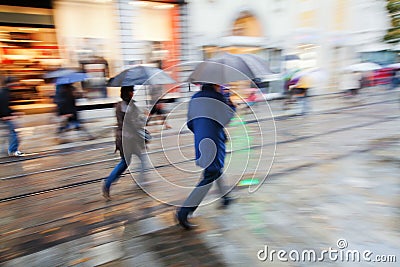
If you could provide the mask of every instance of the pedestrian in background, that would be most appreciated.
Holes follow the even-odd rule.
[[[158,120],[160,125],[164,125],[165,130],[166,129],[171,129],[172,127],[168,124],[167,119],[166,121],[168,112],[165,108],[165,104],[161,100],[163,93],[163,89],[161,85],[151,85],[150,88],[150,94],[151,98],[150,103],[151,106],[150,113],[147,120],[146,125],[150,125],[150,121],[153,120]]]
[[[229,85],[221,85],[221,92],[223,95],[227,104],[231,107],[233,111],[236,111],[236,106],[232,101],[231,96],[231,92],[228,86]]]
[[[221,207],[226,207],[231,203],[232,198],[228,196],[228,191],[223,184],[222,178],[225,156],[225,142],[227,138],[224,129],[234,114],[233,109],[227,105],[224,97],[221,93],[220,86],[213,84],[203,84],[200,92],[197,92],[191,99],[189,103],[187,119],[187,126],[194,134],[195,156],[197,165],[203,168],[203,177],[175,214],[177,220],[182,227],[189,230],[197,226],[188,221],[188,217],[196,210],[210,189],[215,180],[222,197]]]
[[[297,109],[299,110],[296,115],[304,115],[308,113],[309,111],[308,95],[308,91],[311,87],[311,83],[310,79],[306,73],[305,75],[301,76],[298,81],[295,85],[290,86],[289,90],[290,90],[297,103],[298,108]]]
[[[247,108],[250,108],[256,104],[257,98],[256,91],[251,91],[249,95],[246,99]]]
[[[7,126],[9,133],[9,138],[8,155],[16,157],[24,156],[23,152],[19,151],[19,139],[18,135],[16,131],[15,119],[21,114],[14,111],[10,108],[10,88],[9,88],[12,84],[12,78],[7,78],[0,76],[1,81],[0,88],[1,86],[0,93],[0,115],[1,123]]]
[[[391,85],[390,89],[394,89],[397,88],[400,82],[400,71],[396,69],[394,69],[393,71],[392,69]]]
[[[146,125],[150,125],[150,121],[155,119],[160,121],[159,124],[164,126],[165,129],[171,129],[172,127],[167,122],[167,113],[168,113],[165,109],[165,104],[160,101],[157,101],[151,108],[150,112]]]
[[[58,115],[62,120],[57,132],[60,134],[67,130],[72,129],[80,130],[81,126],[80,122],[78,118],[78,110],[76,104],[76,99],[74,93],[76,89],[72,84],[60,84],[62,85],[57,85],[55,98],[55,102],[57,106]]]
[[[104,198],[111,201],[110,193],[110,189],[113,183],[117,181],[130,164],[132,155],[138,156],[141,166],[139,180],[139,185],[144,185],[145,181],[146,159],[146,154],[144,153],[145,145],[145,141],[143,137],[140,133],[144,131],[144,127],[146,122],[146,116],[135,104],[132,98],[134,94],[134,86],[121,86],[120,97],[123,100],[116,104],[116,117],[117,121],[116,138],[116,151],[119,151],[121,159],[110,174],[103,183],[102,190]]]
[[[356,97],[359,93],[362,83],[362,77],[361,73],[354,71],[353,72],[345,73],[342,78],[341,81],[341,86],[345,91],[346,95],[352,97]]]

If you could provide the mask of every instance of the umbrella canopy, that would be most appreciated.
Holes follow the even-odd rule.
[[[328,78],[326,72],[320,69],[307,69],[305,70],[299,71],[295,73],[294,74],[291,78],[290,80],[293,84],[297,84],[302,79],[307,79],[310,84],[311,82],[311,85],[314,85]]]
[[[284,73],[283,78],[284,80],[288,80],[292,79],[293,76],[297,73],[301,71],[301,69],[296,68],[294,69],[288,70]]]
[[[48,79],[62,77],[66,75],[67,75],[78,72],[72,69],[65,68],[61,68],[54,71],[51,71],[43,75],[43,78]]]
[[[235,54],[225,53],[221,55],[200,63],[195,69],[189,77],[187,81],[194,83],[198,82],[203,83],[225,84],[231,82],[259,78],[266,75],[272,74],[265,60],[255,55],[249,54]]]
[[[58,77],[56,80],[56,85],[67,84],[75,83],[76,82],[80,82],[86,79],[87,79],[87,75],[84,73],[73,72],[73,73],[68,74],[61,77]]]
[[[375,63],[369,62],[362,62],[364,63],[359,63],[347,66],[348,67],[343,68],[344,71],[361,72],[371,71],[378,70],[382,68],[383,67]]]
[[[123,71],[119,74],[109,80],[108,86],[113,87],[129,86],[140,85],[156,85],[171,84],[178,83],[167,74],[167,73],[162,70],[158,68],[146,66],[136,66]]]

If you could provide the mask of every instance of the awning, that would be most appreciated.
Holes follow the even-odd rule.
[[[0,12],[0,25],[5,26],[26,26],[46,28],[54,28],[54,22],[53,17],[52,15],[32,14],[20,13],[4,12]]]

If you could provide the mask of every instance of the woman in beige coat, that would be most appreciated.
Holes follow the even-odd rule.
[[[146,156],[144,152],[145,145],[145,141],[142,134],[139,132],[143,132],[146,121],[146,119],[143,112],[136,106],[134,101],[131,101],[134,93],[134,86],[125,86],[121,88],[121,95],[122,100],[116,106],[117,129],[116,130],[116,151],[119,150],[121,158],[121,160],[106,179],[102,188],[104,198],[111,201],[110,192],[111,185],[118,180],[121,175],[129,166],[132,155],[135,155],[140,159],[141,165],[139,182],[144,182],[144,174],[146,167]]]

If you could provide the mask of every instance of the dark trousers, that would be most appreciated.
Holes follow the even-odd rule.
[[[219,190],[223,198],[225,198],[228,192],[223,183],[221,175],[222,175],[222,170],[214,171],[204,170],[203,177],[201,181],[197,185],[185,201],[179,211],[179,215],[185,217],[194,212],[198,207],[210,189],[214,181],[216,181]]]
[[[61,124],[58,129],[59,134],[60,133],[70,129],[75,129],[79,130],[81,128],[80,121],[79,121],[77,113],[75,113],[70,117],[68,117],[65,121],[61,122]]]

